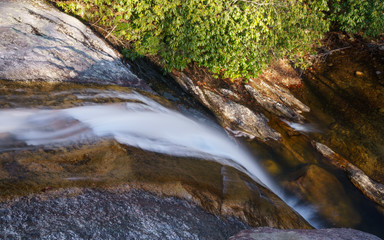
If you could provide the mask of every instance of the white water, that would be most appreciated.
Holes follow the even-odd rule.
[[[291,122],[284,119],[281,120],[286,123],[288,126],[297,131],[306,133],[317,132],[321,132],[320,130],[311,124],[307,123],[302,124],[300,123]]]
[[[0,135],[9,135],[30,145],[68,144],[86,139],[97,137],[111,137],[123,144],[134,146],[150,151],[179,156],[197,157],[214,160],[234,167],[250,175],[253,179],[266,186],[285,201],[309,221],[313,210],[309,208],[298,208],[292,200],[285,197],[280,189],[265,173],[251,156],[227,136],[224,131],[200,123],[172,110],[166,108],[154,101],[137,93],[125,93],[119,97],[133,102],[116,104],[83,106],[59,110],[40,110],[22,109],[0,110]],[[102,95],[97,97],[109,97],[111,94]],[[88,96],[77,96],[83,99]]]

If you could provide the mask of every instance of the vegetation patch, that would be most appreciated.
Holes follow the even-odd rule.
[[[77,15],[87,21],[94,22],[103,26],[111,28],[111,34],[129,43],[129,47],[123,51],[124,55],[132,59],[142,56],[158,56],[165,70],[170,71],[174,69],[183,70],[191,63],[207,68],[217,77],[231,79],[255,77],[275,60],[285,57],[289,59],[298,66],[307,67],[305,55],[313,53],[315,46],[331,26],[354,33],[364,31],[365,35],[376,36],[382,33],[384,5],[380,0],[359,1],[355,0],[121,0],[117,1],[105,0],[88,0],[66,1],[55,0],[56,4],[67,12]],[[352,6],[359,6],[358,11]]]

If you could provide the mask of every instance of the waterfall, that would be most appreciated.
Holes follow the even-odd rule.
[[[247,151],[237,144],[220,128],[204,124],[173,110],[167,108],[153,100],[138,93],[118,93],[111,91],[106,91],[95,96],[78,95],[78,99],[104,98],[118,95],[120,99],[127,100],[123,103],[105,104],[93,104],[65,109],[53,110],[26,109],[20,108],[0,111],[0,135],[8,135],[29,145],[51,145],[60,144],[68,145],[72,143],[94,138],[113,138],[121,143],[150,151],[177,156],[195,157],[199,158],[210,159],[235,168],[246,173],[256,181],[267,187],[297,211],[312,224],[317,225],[309,220],[313,211],[309,208],[298,207],[293,199],[285,197],[282,191],[270,178]],[[0,147],[5,148],[7,144],[0,141]]]

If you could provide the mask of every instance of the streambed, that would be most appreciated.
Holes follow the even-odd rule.
[[[228,236],[241,228],[248,227],[245,223],[255,226],[269,226],[281,228],[310,228],[309,224],[301,217],[294,212],[266,187],[267,186],[278,194],[280,190],[251,156],[215,123],[195,109],[189,110],[184,106],[178,106],[156,95],[134,91],[128,88],[112,86],[102,86],[67,84],[41,84],[15,83],[2,81],[0,120],[1,124],[0,153],[0,195],[2,202],[3,226],[7,227],[5,234],[12,235],[21,232],[10,227],[25,219],[18,218],[13,222],[19,203],[21,209],[47,206],[52,202],[63,202],[70,205],[70,201],[99,201],[95,197],[99,196],[106,188],[126,186],[125,189],[141,189],[159,196],[172,196],[184,199],[205,209],[225,231],[218,232],[218,236]],[[77,187],[86,190],[74,191],[73,196],[61,197],[59,192],[63,189],[76,189]],[[89,231],[82,219],[79,223],[82,227],[78,227],[74,234],[87,235]],[[36,231],[38,226],[26,224],[34,229],[34,235],[21,234],[26,237],[38,238]],[[49,210],[43,210],[43,219],[49,219]],[[119,197],[107,191],[105,196],[114,199]],[[171,218],[184,216],[176,212]],[[183,109],[184,114],[177,112],[178,107]],[[73,211],[89,211],[81,208]],[[36,198],[29,194],[38,194]],[[30,215],[28,219],[37,215]]]
[[[353,227],[381,236],[380,222],[384,219],[379,207],[362,195],[349,181],[344,173],[327,166],[310,143],[307,134],[318,133],[315,125],[299,126],[308,131],[294,132],[288,125],[278,121],[270,123],[282,134],[282,143],[244,142],[248,150],[235,142],[215,123],[195,109],[174,104],[159,96],[114,86],[77,85],[73,84],[54,84],[30,85],[26,83],[14,83],[3,81],[1,92],[0,128],[1,194],[2,199],[11,199],[17,196],[54,191],[64,188],[104,188],[125,184],[161,194],[167,192],[179,197],[190,199],[214,213],[226,213],[226,207],[247,202],[251,198],[266,216],[248,221],[258,226],[271,225],[277,227],[306,227],[287,211],[271,208],[263,197],[255,199],[252,192],[265,190],[248,189],[251,182],[229,168],[223,167],[227,165],[249,175],[254,180],[271,189],[316,227]],[[304,193],[315,199],[298,201],[296,192],[291,189],[306,187]],[[330,215],[317,214],[316,208],[331,211]],[[312,174],[308,180],[302,178],[304,171]],[[196,188],[203,193],[203,197],[196,193]],[[316,178],[316,182],[311,182],[312,177]],[[265,219],[275,219],[272,223]],[[183,114],[177,113],[182,108]]]

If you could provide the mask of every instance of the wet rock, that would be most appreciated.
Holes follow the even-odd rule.
[[[252,110],[245,106],[230,100],[226,99],[219,95],[207,89],[202,89],[193,82],[193,80],[183,73],[173,74],[174,78],[183,89],[193,94],[199,101],[213,112],[220,121],[222,125],[226,127],[236,135],[243,135],[251,137],[251,138],[256,137],[263,140],[272,139],[276,140],[280,138],[280,134],[271,128],[268,124],[268,119],[261,113],[252,111]]]
[[[5,202],[0,202],[0,237],[6,239],[226,239],[237,232],[249,227],[237,219],[230,217],[223,217],[219,218],[205,211],[191,202],[172,197],[162,197],[140,190],[123,187],[110,190],[73,188],[48,192],[15,199]]]
[[[365,75],[364,74],[364,73],[360,71],[355,71],[355,75],[360,77]]]
[[[220,90],[219,88],[219,91],[223,96],[227,98],[232,99],[235,101],[241,101],[241,96],[240,96],[234,92],[228,89],[221,88]]]
[[[303,103],[292,94],[287,88],[283,86],[279,86],[278,84],[270,82],[266,80],[260,79],[254,79],[248,84],[254,89],[258,89],[261,95],[271,98],[274,101],[287,106],[291,108],[291,111],[295,111],[296,118],[304,118],[299,114],[302,112],[309,112],[310,108]]]
[[[19,0],[15,1],[6,0],[0,2],[0,13],[1,17],[0,30],[0,79],[30,81],[39,80],[52,82],[59,81],[96,82],[100,84],[114,84],[125,85],[149,90],[149,87],[145,84],[130,71],[128,66],[122,63],[119,54],[98,37],[87,27],[75,18],[65,14],[53,7],[40,0],[26,1]]]
[[[325,145],[317,142],[314,144],[317,150],[333,165],[344,170],[348,173],[348,176],[352,183],[366,196],[378,204],[384,207],[384,185],[380,183],[374,181],[370,178],[360,169],[335,152]]]
[[[206,98],[210,104],[210,108],[221,121],[225,125],[229,126],[230,129],[235,129],[245,133],[263,140],[272,139],[276,140],[280,138],[280,134],[271,128],[268,124],[268,120],[263,114],[254,112],[245,106],[229,100],[225,101],[222,97],[212,92],[207,90],[203,90]]]
[[[299,176],[294,180],[285,184],[287,188],[296,193],[309,202],[316,205],[319,213],[327,218],[331,222],[339,226],[355,226],[360,223],[360,216],[354,209],[351,201],[346,196],[345,190],[336,177],[327,171],[315,165],[310,165],[301,170],[303,172],[298,174]]]
[[[313,119],[321,125],[326,126],[332,126],[332,128],[328,129],[322,134],[313,137],[317,142],[321,142],[336,151],[357,167],[366,173],[370,178],[379,183],[384,184],[384,164],[383,157],[384,135],[384,125],[382,119],[382,113],[378,110],[384,107],[384,87],[375,74],[378,69],[382,72],[383,61],[378,52],[369,50],[378,49],[376,44],[371,48],[354,47],[350,50],[346,51],[346,55],[335,54],[324,63],[318,65],[317,70],[312,72],[305,76],[303,83],[303,91],[297,92],[300,99],[311,107],[313,113],[306,115],[309,119]],[[329,69],[324,65],[329,62],[333,62],[337,67]],[[364,77],[358,77],[353,74],[357,70],[364,73]],[[376,60],[372,59],[376,56]]]
[[[298,121],[302,119],[302,117],[295,112],[290,108],[279,102],[277,102],[273,100],[268,96],[266,96],[262,95],[259,91],[249,85],[245,85],[246,90],[249,92],[259,105],[260,105],[265,109],[270,112],[275,114],[280,117],[286,118],[291,120]]]
[[[267,226],[279,228],[312,228],[309,224],[279,198],[269,190],[256,182],[245,174],[233,168],[219,163],[196,158],[176,157],[150,152],[132,147],[121,145],[113,141],[106,140],[91,144],[85,144],[68,148],[54,148],[47,150],[26,150],[0,154],[1,170],[8,173],[8,177],[3,177],[0,182],[0,198],[7,199],[32,193],[49,192],[62,188],[80,187],[85,188],[91,187],[106,188],[123,185],[138,189],[142,189],[160,196],[173,196],[185,199],[196,204],[212,214],[237,217],[252,226]]]
[[[260,240],[285,239],[316,240],[380,240],[380,238],[370,234],[360,231],[352,229],[342,228],[319,229],[313,230],[284,230],[264,227],[254,229],[244,230],[240,232],[234,236],[230,237],[229,240]]]

